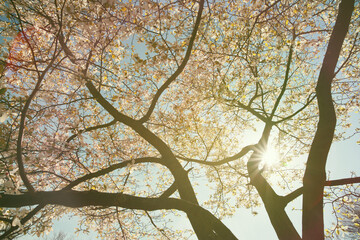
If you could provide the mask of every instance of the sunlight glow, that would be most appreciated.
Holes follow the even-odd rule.
[[[271,146],[269,146],[266,151],[262,154],[262,162],[267,165],[270,166],[271,166],[279,162],[279,157],[280,157],[278,152],[276,148]]]

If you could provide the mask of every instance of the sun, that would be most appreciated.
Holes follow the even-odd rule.
[[[262,160],[263,164],[264,164],[268,166],[272,166],[278,162],[279,162],[280,159],[278,158],[280,157],[278,152],[276,148],[271,146],[268,146],[266,151],[262,153]]]

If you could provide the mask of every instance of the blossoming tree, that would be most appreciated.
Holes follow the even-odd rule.
[[[2,191],[0,201],[1,239],[13,238],[21,234],[41,234],[50,228],[52,219],[68,213],[81,217],[80,229],[88,232],[90,227],[107,239],[184,239],[195,235],[199,239],[238,239],[220,219],[233,215],[237,208],[257,206],[263,204],[279,239],[324,239],[323,209],[324,187],[358,183],[359,177],[327,181],[325,166],[338,118],[336,139],[341,140],[342,129],[349,126],[348,116],[359,105],[358,86],[360,46],[356,27],[360,22],[359,4],[351,0],[336,1],[262,0],[247,1],[183,0],[166,1],[140,0],[38,0],[34,1],[6,0],[1,5],[1,26],[4,44],[1,82],[1,171]],[[303,197],[303,220],[302,233],[298,233],[285,210],[286,205],[299,196]],[[178,212],[184,212],[193,228],[184,230],[169,222],[179,217]],[[263,160],[270,149],[276,152],[274,164]],[[307,157],[306,166],[293,167],[301,155]]]

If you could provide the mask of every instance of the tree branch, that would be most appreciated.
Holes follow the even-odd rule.
[[[325,182],[324,186],[335,186],[351,184],[360,183],[360,177],[357,177],[353,178],[348,178],[333,180],[329,180]],[[303,187],[301,187],[283,197],[283,201],[287,204],[292,201],[298,197],[303,194]]]
[[[202,11],[203,13],[204,0],[199,1],[199,8],[194,28],[193,29],[189,42],[185,56],[182,62],[178,68],[160,88],[156,93],[147,112],[139,121],[143,123],[147,121],[152,113],[155,107],[157,102],[161,95],[168,87],[182,72],[187,64],[190,57],[191,53],[197,33],[201,21]]]
[[[283,118],[280,120],[274,122],[275,125],[288,120],[292,118],[304,110],[316,97],[316,95],[313,95],[311,98],[311,94],[310,94],[307,101],[302,107],[297,110],[292,114]]]
[[[17,195],[2,194],[0,200],[0,207],[16,208],[40,204],[52,204],[65,206],[73,208],[78,208],[88,206],[100,206],[107,207],[116,206],[128,209],[135,209],[148,211],[152,211],[164,209],[168,210],[173,209],[179,210],[191,214],[196,213],[198,218],[205,222],[221,236],[225,239],[233,240],[237,239],[225,225],[207,210],[197,205],[180,199],[170,198],[148,198],[132,196],[127,194],[119,193],[104,193],[96,191],[85,191],[83,192],[70,190],[62,191],[46,192],[36,192]]]
[[[40,204],[37,206],[31,211],[23,218],[22,217],[21,221],[20,221],[22,225],[25,225],[28,220],[29,220],[35,215],[43,208],[47,205],[45,204]],[[8,239],[7,237],[10,235],[20,227],[18,226],[11,226],[11,228],[4,232],[0,237],[0,239]]]
[[[19,171],[20,176],[26,188],[31,192],[35,191],[34,187],[31,184],[28,178],[27,178],[22,157],[22,144],[25,127],[26,116],[32,100],[40,89],[41,84],[46,74],[52,66],[55,60],[60,52],[57,52],[57,41],[56,41],[54,53],[50,62],[43,71],[38,70],[36,63],[36,57],[33,51],[32,47],[25,34],[20,15],[13,1],[11,1],[18,18],[25,41],[26,40],[27,44],[31,51],[32,58],[33,58],[35,68],[38,75],[38,79],[34,88],[30,95],[27,99],[25,103],[24,107],[21,111],[20,123],[16,147],[17,154],[16,159],[18,165]]]
[[[150,163],[155,163],[162,164],[163,166],[163,162],[160,158],[150,157],[146,157],[144,158],[140,158],[131,160],[123,161],[123,162],[112,165],[104,169],[102,169],[96,172],[87,174],[75,180],[62,189],[65,190],[69,190],[78,185],[93,178],[95,178],[103,175],[118,169],[128,166],[129,164]]]
[[[110,122],[105,124],[97,125],[98,126],[89,127],[79,131],[78,133],[74,134],[67,139],[66,142],[68,143],[81,134],[85,132],[87,132],[95,130],[102,128],[104,128],[114,125],[117,121],[115,119]]]
[[[242,157],[248,153],[250,151],[254,149],[255,145],[249,145],[245,147],[240,151],[240,152],[230,157],[228,157],[218,161],[208,162],[209,161],[195,159],[187,158],[179,156],[176,156],[178,159],[189,162],[193,162],[205,165],[212,166],[216,166],[220,165],[225,164],[238,159]]]
[[[256,111],[248,105],[246,105],[240,102],[241,101],[236,101],[235,105],[236,104],[239,107],[244,109],[245,110],[246,110],[262,121],[265,123],[268,122],[268,118],[262,115]],[[231,99],[230,101],[232,101]]]
[[[114,106],[107,101],[95,87],[89,79],[86,83],[88,89],[95,99],[108,113],[114,117],[114,119],[130,127],[142,137],[152,145],[159,151],[161,155],[166,156],[173,155],[169,147],[159,138],[153,133],[145,127],[138,121],[131,118],[118,111]]]
[[[325,186],[336,186],[349,184],[360,183],[360,177],[356,177],[352,178],[346,178],[334,180],[329,180],[325,182]]]
[[[176,181],[174,181],[171,186],[162,193],[159,197],[160,198],[167,198],[171,196],[177,189]]]
[[[284,94],[286,90],[289,79],[289,74],[291,65],[294,43],[294,38],[293,40],[290,47],[288,58],[286,66],[286,70],[283,84],[281,90],[281,91],[276,100],[274,104],[274,106],[270,115],[270,119],[271,121],[277,109]]]

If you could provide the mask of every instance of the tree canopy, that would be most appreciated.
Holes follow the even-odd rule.
[[[52,220],[68,213],[79,216],[81,220],[79,228],[84,231],[94,230],[105,239],[185,239],[195,237],[202,240],[215,239],[238,239],[221,220],[235,213],[236,209],[264,206],[279,239],[321,240],[325,237],[323,214],[324,199],[331,196],[324,195],[324,186],[351,187],[360,181],[355,175],[345,179],[328,179],[324,170],[332,140],[343,141],[345,131],[351,124],[349,118],[359,107],[360,46],[359,41],[360,7],[354,0],[332,1],[268,0],[237,1],[145,0],[5,0],[0,5],[0,24],[3,46],[1,54],[1,156],[0,239],[11,239],[23,234],[41,234],[51,228]],[[302,197],[302,233],[296,230],[284,208],[297,197]],[[183,229],[170,223],[183,211],[191,224],[191,229]],[[357,198],[353,191],[351,199]]]

